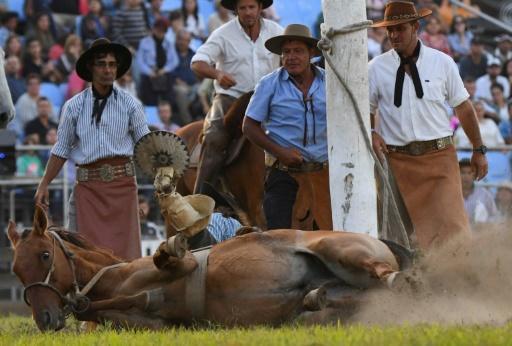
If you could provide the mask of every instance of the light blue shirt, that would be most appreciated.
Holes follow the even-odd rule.
[[[152,35],[144,37],[140,42],[136,55],[136,62],[139,67],[142,74],[146,75],[150,75],[156,66],[156,44],[154,39]],[[171,41],[165,36],[162,43],[163,48],[166,53],[166,63],[163,68],[165,72],[171,72],[178,64],[178,58],[177,53],[175,47]]]
[[[308,92],[308,96],[305,101],[302,93],[295,85],[287,71],[282,67],[262,78],[256,86],[254,94],[251,99],[246,112],[246,116],[256,121],[261,122],[268,136],[280,146],[288,148],[298,148],[306,162],[323,162],[328,160],[327,139],[325,71],[315,66],[315,78]],[[304,136],[306,140],[304,145]]]
[[[214,212],[212,216],[211,220],[207,227],[207,229],[217,242],[221,242],[229,239],[235,236],[238,229],[242,227],[242,224],[237,220],[233,218],[228,217],[224,217],[222,213]]]
[[[92,117],[94,99],[91,86],[69,100],[63,105],[58,132],[58,140],[51,150],[52,154],[62,158],[71,159],[78,165],[88,164],[104,158],[115,156],[132,156],[135,144],[140,138],[149,132],[142,104],[136,99],[125,91],[114,86],[114,90],[107,100],[98,126]]]

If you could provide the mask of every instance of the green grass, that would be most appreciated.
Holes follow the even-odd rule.
[[[216,345],[340,345],[443,345],[512,345],[512,324],[500,327],[485,326],[465,327],[445,327],[437,325],[407,326],[359,326],[299,327],[235,329],[212,328],[199,330],[181,329],[170,329],[159,332],[139,331],[129,331],[117,332],[104,327],[93,333],[79,333],[75,322],[69,321],[65,330],[53,333],[40,333],[31,319],[13,316],[0,319],[0,345],[22,345],[39,346],[62,345],[66,346],[77,345],[109,345],[116,346],[139,345],[199,345],[203,346]]]

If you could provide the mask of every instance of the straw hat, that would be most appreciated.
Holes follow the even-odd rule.
[[[178,193],[174,192],[172,193],[158,196],[161,210],[165,217],[165,220],[177,231],[183,232],[186,237],[191,237],[206,228],[209,223],[215,206],[215,202],[211,197],[199,194],[190,195],[183,197]]]
[[[221,0],[220,2],[222,6],[229,10],[234,11],[236,10],[236,5],[238,0]],[[262,7],[263,9],[267,8],[272,5],[273,1],[274,0],[257,0],[262,3]]]
[[[79,58],[76,64],[76,71],[79,77],[86,81],[91,82],[92,80],[92,74],[87,65],[93,57],[95,53],[103,51],[112,51],[116,58],[118,66],[116,76],[117,79],[124,75],[129,69],[131,65],[132,56],[129,50],[121,44],[113,43],[106,38],[99,38],[92,42],[90,46]]]
[[[376,22],[371,27],[383,27],[392,26],[413,21],[414,21],[427,16],[433,12],[431,10],[424,8],[417,11],[415,7],[413,2],[407,1],[392,1],[387,3],[385,7],[384,15],[384,19]]]
[[[319,40],[313,37],[308,27],[304,25],[298,24],[289,24],[285,29],[282,35],[276,36],[269,39],[265,42],[265,47],[270,51],[280,56],[282,52],[282,45],[285,41],[290,40],[298,40],[303,42],[315,49],[314,55],[318,56],[322,54],[320,50],[317,47],[318,42]]]

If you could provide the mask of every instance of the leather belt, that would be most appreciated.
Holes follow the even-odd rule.
[[[283,171],[288,172],[294,173],[307,172],[319,171],[323,169],[328,167],[328,161],[320,162],[304,162],[299,165],[293,166],[287,166],[278,161],[275,157],[272,156],[265,152],[265,163],[266,167],[273,168]]]
[[[442,150],[453,144],[453,140],[451,136],[445,137],[427,141],[418,141],[412,142],[406,145],[402,146],[387,145],[388,151],[393,152],[403,153],[411,155],[416,156],[422,155],[432,151]]]
[[[124,164],[118,165],[112,165],[106,163],[97,168],[92,168],[78,167],[76,175],[79,182],[94,181],[99,181],[108,182],[112,181],[117,178],[124,177],[131,177],[135,175],[135,170],[134,163],[131,161]]]

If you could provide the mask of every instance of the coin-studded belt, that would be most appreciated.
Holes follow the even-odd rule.
[[[453,140],[451,136],[445,137],[427,141],[418,141],[412,142],[406,145],[402,146],[387,145],[388,151],[392,152],[396,152],[403,153],[415,156],[422,155],[430,152],[444,149],[449,146],[453,144]]]
[[[112,181],[117,178],[124,177],[131,177],[135,175],[135,169],[134,165],[132,161],[126,163],[118,165],[112,165],[106,163],[97,168],[93,168],[77,167],[77,181],[81,182],[92,181],[99,181],[108,182]]]

